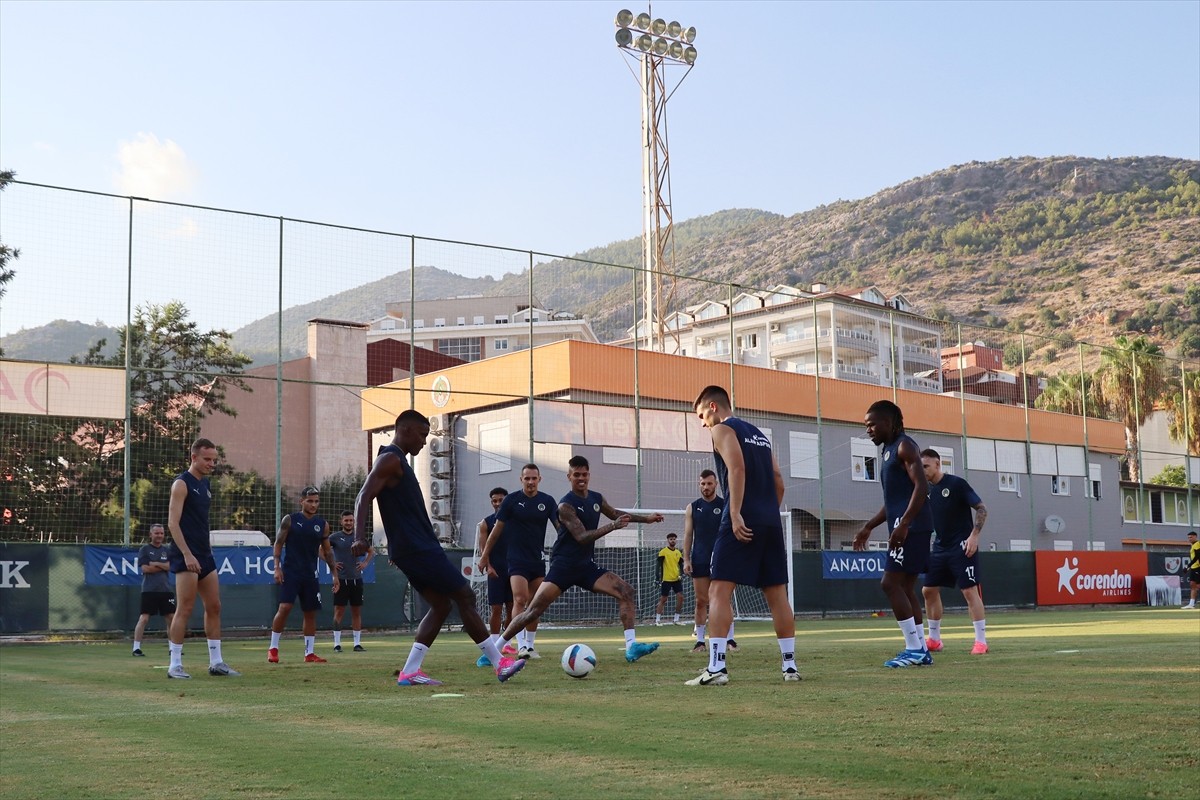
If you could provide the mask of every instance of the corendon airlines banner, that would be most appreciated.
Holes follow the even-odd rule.
[[[1145,597],[1145,579],[1148,573],[1147,552],[1040,551],[1035,552],[1036,561],[1037,601],[1039,605],[1117,603],[1141,603]]]

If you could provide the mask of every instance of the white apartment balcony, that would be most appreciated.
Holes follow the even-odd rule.
[[[878,352],[878,340],[875,333],[839,327],[835,329],[838,349],[848,349],[860,352],[874,354]]]
[[[940,366],[941,360],[940,352],[938,349],[914,344],[904,344],[901,351],[904,361],[910,363],[922,363],[931,365]]]
[[[919,391],[940,393],[943,387],[939,381],[918,377],[906,376],[903,381],[903,388]]]
[[[813,330],[790,330],[783,334],[771,334],[770,346],[773,357],[781,357],[812,352],[819,347],[827,353],[830,349],[829,345],[830,329],[824,328],[818,330],[818,335],[814,336]]]

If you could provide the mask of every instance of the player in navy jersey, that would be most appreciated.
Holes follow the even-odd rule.
[[[927,645],[931,652],[942,651],[941,626],[943,607],[939,586],[956,586],[963,592],[974,627],[975,641],[970,654],[980,655],[988,653],[986,637],[985,612],[979,585],[980,577],[977,554],[980,534],[988,515],[985,505],[966,480],[943,472],[940,454],[936,450],[928,449],[921,452],[923,468],[928,484],[928,502],[932,515],[935,532],[923,589],[926,615],[929,626]]]
[[[513,614],[513,593],[508,571],[507,546],[502,534],[489,553],[489,564],[486,570],[487,578],[487,599],[490,611],[488,623],[493,640],[497,640],[502,630],[502,622],[511,621]],[[489,498],[493,512],[478,523],[477,543],[482,550],[497,520],[497,513],[508,491],[502,487],[497,487],[490,491]],[[486,655],[480,655],[476,663],[478,667],[492,666]]]
[[[318,579],[316,575],[318,556],[329,566],[333,579],[333,593],[337,593],[341,586],[329,539],[330,527],[325,518],[318,516],[321,495],[316,487],[310,486],[301,491],[300,512],[284,516],[280,523],[274,545],[274,580],[279,586],[279,605],[271,626],[271,636],[267,659],[269,663],[278,663],[280,638],[293,605],[299,599],[303,616],[303,631],[306,663],[325,663],[326,659],[315,654],[316,615],[321,606]]]
[[[870,406],[865,416],[866,433],[873,443],[882,447],[879,473],[885,504],[863,527],[853,539],[854,550],[864,550],[872,530],[886,520],[889,532],[888,551],[881,587],[891,603],[894,615],[904,637],[905,647],[897,656],[885,662],[884,667],[897,668],[933,664],[922,633],[921,608],[916,596],[915,587],[918,576],[926,570],[934,522],[927,503],[928,487],[917,443],[905,433],[901,409],[891,401],[880,400]]]
[[[725,500],[717,493],[717,476],[710,468],[700,472],[699,487],[701,496],[689,504],[684,515],[684,539],[682,547],[684,558],[684,572],[692,578],[695,597],[694,633],[697,638],[692,653],[707,653],[705,637],[708,618],[710,573],[712,551],[725,507]],[[727,651],[736,652],[738,648],[733,636],[732,617]]]
[[[353,652],[365,652],[361,642],[362,628],[362,610],[364,595],[364,572],[375,557],[375,547],[369,547],[364,560],[360,562],[353,554],[354,530],[354,514],[352,510],[344,510],[340,516],[340,530],[331,533],[329,540],[333,553],[339,580],[339,587],[334,594],[333,632],[334,652],[342,652],[341,641],[342,627],[346,606],[350,606],[353,640]]]
[[[523,465],[521,472],[522,492],[505,495],[496,513],[496,521],[482,549],[479,564],[492,577],[499,577],[491,562],[494,553],[502,559],[507,559],[509,579],[513,596],[513,615],[522,613],[546,576],[543,552],[548,525],[558,526],[558,503],[547,493],[540,491],[540,469],[535,463]],[[537,624],[536,619],[518,635],[518,658],[540,658],[535,646]],[[497,552],[501,542],[505,543],[502,552]]]
[[[769,441],[757,427],[733,415],[730,396],[723,386],[707,386],[697,397],[692,408],[710,433],[713,441],[715,467],[726,501],[712,554],[709,593],[710,638],[708,667],[686,685],[724,685],[729,679],[725,660],[732,622],[732,597],[737,584],[759,587],[770,610],[781,655],[784,681],[800,681],[795,661],[795,623],[787,586],[788,560],[792,555],[787,552],[779,512],[785,487]]]
[[[204,625],[210,659],[209,674],[215,676],[241,676],[224,662],[221,653],[220,595],[217,568],[210,541],[209,510],[212,495],[208,478],[217,465],[218,452],[214,443],[201,437],[190,446],[190,468],[175,479],[170,490],[168,526],[174,541],[169,555],[171,572],[175,575],[177,603],[169,634],[170,665],[167,678],[190,679],[182,664],[182,650],[188,622],[198,594],[204,606]]]
[[[561,594],[574,586],[615,598],[619,604],[619,615],[624,628],[627,662],[634,662],[658,649],[659,643],[637,642],[635,632],[636,600],[633,588],[618,575],[598,566],[594,560],[595,541],[613,531],[625,528],[631,521],[649,524],[663,521],[662,513],[630,514],[613,508],[601,494],[590,490],[590,467],[586,458],[578,455],[570,458],[568,475],[571,491],[561,498],[558,508],[558,536],[552,552],[549,571],[526,609],[512,620],[501,636],[506,642],[526,626],[536,621]],[[600,526],[600,516],[607,517],[611,522]]]
[[[407,662],[397,674],[397,686],[442,685],[422,670],[425,655],[440,631],[453,606],[457,607],[464,630],[495,666],[496,677],[504,683],[526,665],[524,661],[502,658],[475,606],[475,595],[467,580],[446,555],[433,529],[418,481],[405,456],[416,456],[425,446],[430,428],[428,419],[414,408],[401,413],[396,419],[392,444],[381,449],[355,501],[355,541],[351,550],[355,557],[365,555],[370,547],[366,529],[374,500],[377,504],[387,538],[390,559],[407,577],[411,585],[430,606],[419,624]]]

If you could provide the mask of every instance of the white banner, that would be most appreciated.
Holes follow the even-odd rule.
[[[125,375],[123,369],[10,361],[0,361],[0,413],[17,414],[122,419],[125,415]]]

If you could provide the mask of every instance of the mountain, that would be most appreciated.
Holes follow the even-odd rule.
[[[76,321],[56,320],[45,325],[29,329],[24,329],[0,339],[0,347],[5,357],[20,360],[43,360],[53,362],[66,362],[73,356],[82,356],[101,339],[107,339],[107,346],[103,354],[110,355],[117,350],[117,330],[97,321],[94,325]]]
[[[804,288],[819,281],[838,291],[875,284],[886,294],[903,293],[922,314],[997,329],[994,339],[1021,332],[1030,333],[1031,365],[1053,371],[1072,339],[1108,345],[1118,333],[1144,333],[1168,352],[1192,358],[1200,355],[1200,162],[1162,157],[1104,159],[1027,157],[953,166],[854,201],[841,201],[788,217],[759,210],[735,209],[685,221],[675,225],[674,287],[668,279],[663,296],[673,291],[671,310],[713,297],[712,280],[760,290],[782,283]],[[641,263],[640,236],[534,266],[535,295],[546,307],[587,316],[602,341],[621,337],[633,322],[632,299],[640,290],[629,267]],[[383,315],[385,302],[409,299],[410,275],[407,271],[283,312],[284,358],[304,353],[306,320],[318,317],[366,321]],[[417,299],[471,295],[524,294],[529,286],[528,272],[469,279],[436,265],[416,267]],[[274,358],[277,316],[272,314],[233,332],[235,346],[261,359]],[[13,340],[40,334],[38,329],[3,338],[0,345],[14,357]]]

